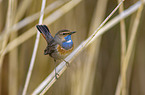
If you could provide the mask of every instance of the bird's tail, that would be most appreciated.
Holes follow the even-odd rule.
[[[36,25],[36,26],[38,30],[46,40],[47,42],[48,43],[53,40],[53,38],[47,26],[45,25]]]

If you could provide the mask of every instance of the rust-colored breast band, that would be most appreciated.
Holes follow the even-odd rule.
[[[59,45],[58,44],[57,50],[58,48],[58,52],[62,55],[65,55],[71,53],[74,47],[74,45],[71,49],[67,50],[66,50]]]

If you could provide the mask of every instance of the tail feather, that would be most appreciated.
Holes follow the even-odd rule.
[[[36,27],[45,39],[46,39],[47,43],[48,43],[53,40],[53,38],[47,26],[45,25],[36,25]]]

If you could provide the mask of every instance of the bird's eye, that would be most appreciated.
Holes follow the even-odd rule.
[[[59,34],[63,35],[69,35],[69,33],[65,32],[63,32]]]
[[[60,33],[61,35],[65,35],[67,33]]]

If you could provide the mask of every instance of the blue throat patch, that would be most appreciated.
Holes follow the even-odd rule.
[[[66,41],[62,43],[62,47],[67,50],[71,48],[72,48],[73,44],[73,41],[71,39],[71,35],[69,35],[64,38]]]

